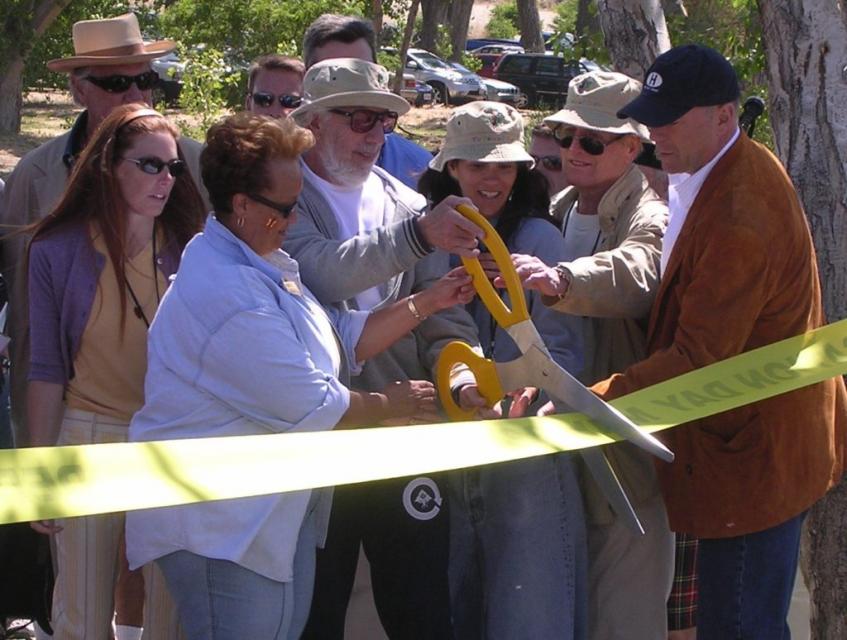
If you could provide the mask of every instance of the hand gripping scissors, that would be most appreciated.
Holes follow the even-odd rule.
[[[667,462],[671,462],[675,456],[660,441],[640,429],[621,413],[594,394],[554,361],[530,317],[521,283],[504,243],[492,226],[480,213],[466,205],[458,205],[457,210],[484,230],[484,243],[494,258],[505,283],[513,309],[508,308],[486,276],[478,258],[460,258],[472,277],[475,289],[494,319],[513,339],[523,355],[509,362],[498,362],[479,356],[466,343],[455,341],[447,344],[440,354],[437,367],[437,378],[440,398],[447,414],[453,420],[472,420],[475,412],[463,410],[454,400],[450,388],[450,372],[456,364],[465,364],[475,376],[480,393],[491,406],[502,399],[508,391],[529,386],[545,390],[559,412],[576,411],[588,416],[601,431],[617,439],[624,439]],[[587,466],[614,510],[633,530],[643,534],[644,530],[628,498],[601,447],[579,450]]]

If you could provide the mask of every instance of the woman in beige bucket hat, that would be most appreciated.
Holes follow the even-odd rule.
[[[582,500],[573,463],[567,453],[454,472],[451,478],[449,582],[454,630],[457,638],[549,638],[574,639],[585,638],[587,554]],[[419,189],[433,204],[452,194],[466,197],[495,226],[511,252],[533,254],[552,265],[563,259],[563,239],[548,219],[549,200],[544,178],[531,170],[534,162],[523,146],[523,123],[518,111],[501,103],[475,102],[456,109],[448,121],[444,144],[420,182]],[[582,367],[582,346],[579,319],[552,312],[536,292],[526,293],[529,313],[557,363],[577,375]],[[474,318],[486,357],[506,362],[522,355],[509,336],[495,322],[478,298],[465,306]],[[532,388],[513,395],[509,415],[520,416],[541,400]],[[474,402],[472,386],[462,390],[465,406]],[[503,413],[504,407],[494,407],[494,414]]]

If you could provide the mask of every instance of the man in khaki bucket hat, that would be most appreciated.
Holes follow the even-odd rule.
[[[645,323],[659,283],[661,244],[667,218],[667,207],[633,163],[649,136],[645,127],[632,120],[617,118],[617,111],[640,93],[641,83],[620,73],[597,71],[578,76],[570,83],[566,107],[544,120],[560,143],[563,170],[570,185],[555,197],[551,208],[564,236],[567,261],[548,266],[533,256],[515,256],[515,262],[525,287],[543,292],[544,302],[559,311],[584,317],[586,348],[586,384],[601,380],[644,357],[646,349]],[[673,577],[674,544],[651,456],[625,443],[607,446],[607,454],[633,503],[646,532],[642,537],[622,525],[589,474],[582,470],[581,481],[586,504],[589,547],[589,627],[591,640],[610,640],[623,637],[650,640],[667,640],[666,604]]]
[[[158,79],[149,62],[173,50],[176,43],[167,40],[144,44],[135,14],[126,14],[111,18],[80,21],[73,25],[74,54],[47,62],[48,69],[69,74],[71,92],[76,102],[84,108],[69,131],[26,154],[9,177],[0,199],[0,224],[12,229],[31,224],[48,214],[59,200],[76,158],[100,123],[118,106],[134,102],[152,104],[152,90]],[[0,241],[0,266],[9,291],[9,322],[11,366],[11,405],[16,444],[24,447],[29,439],[25,413],[27,377],[29,366],[29,332],[26,270],[24,262],[28,237],[24,234],[9,234]],[[112,601],[112,572],[84,571],[81,564],[79,580],[68,570],[58,579],[54,597],[53,627],[57,638],[75,637],[95,639],[110,631],[115,607]],[[141,601],[138,595],[144,588],[140,574],[122,572],[115,593],[118,611],[117,640],[134,637],[140,630]],[[161,575],[153,570],[147,585],[148,592],[162,593],[163,616],[145,621],[146,637],[175,639],[179,631],[175,611],[169,600]],[[200,143],[182,137],[179,143],[191,173],[203,193],[199,169]],[[88,599],[81,607],[69,606],[67,600],[81,595]]]

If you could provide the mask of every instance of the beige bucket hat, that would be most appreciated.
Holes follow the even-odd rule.
[[[289,115],[301,126],[307,125],[314,113],[338,107],[353,107],[382,109],[396,112],[401,115],[409,111],[410,105],[405,99],[391,92],[388,87],[390,74],[383,66],[359,59],[351,58],[337,58],[322,61],[309,68],[306,72],[303,83],[303,104]]]
[[[641,94],[642,83],[621,73],[606,71],[593,71],[575,77],[570,83],[565,108],[550,116],[543,121],[554,130],[558,124],[617,134],[635,134],[645,141],[649,141],[649,132],[645,126],[631,119],[621,119],[617,117],[617,112]]]
[[[447,121],[446,134],[441,150],[429,163],[429,167],[438,171],[442,171],[447,162],[454,159],[469,160],[480,162],[524,162],[534,167],[534,160],[526,151],[523,141],[523,122],[520,113],[511,106],[499,102],[480,101],[467,104],[455,109]]]
[[[70,57],[51,60],[47,64],[48,69],[59,72],[69,72],[76,68],[97,65],[117,65],[138,63],[160,57],[176,49],[176,42],[169,40],[165,40],[148,43],[143,42],[137,19],[134,14],[129,13],[113,18],[79,21],[73,25],[73,39],[75,55]]]

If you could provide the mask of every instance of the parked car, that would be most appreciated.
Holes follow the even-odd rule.
[[[485,100],[502,102],[514,105],[517,105],[523,102],[523,96],[520,91],[516,86],[509,83],[490,78],[481,78],[480,76],[479,80],[485,88],[481,95]],[[459,71],[466,74],[472,74],[474,73],[456,61],[449,64]]]
[[[505,54],[495,69],[495,78],[516,85],[526,97],[527,106],[535,107],[542,103],[548,103],[556,107],[562,106],[566,101],[568,85],[571,79],[577,75],[589,71],[589,67],[579,60],[569,60],[560,56],[535,53],[525,53],[521,54]]]
[[[154,89],[154,102],[164,101],[169,105],[176,105],[182,88],[182,79],[185,69],[185,63],[180,60],[176,53],[171,52],[161,57],[151,60],[151,68],[156,72],[159,77],[158,85]]]
[[[419,81],[410,73],[403,73],[403,83],[401,89],[401,96],[411,104],[416,107],[432,104],[434,93],[432,87],[425,83]]]
[[[420,49],[409,49],[407,53],[405,71],[414,74],[415,78],[430,85],[434,93],[434,101],[438,103],[447,104],[453,99],[460,98],[480,98],[485,90],[480,77],[470,72],[464,73],[450,66],[447,62],[430,52]]]
[[[516,44],[488,44],[467,52],[472,55],[485,54],[489,54],[502,55],[506,53],[524,53],[525,49],[521,46]]]

